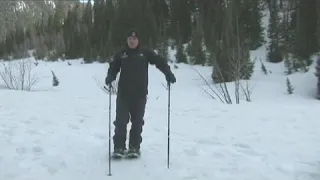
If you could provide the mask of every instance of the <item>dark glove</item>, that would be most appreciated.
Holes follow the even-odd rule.
[[[107,76],[105,79],[105,84],[109,86],[109,84],[110,86],[113,80],[109,77]]]
[[[172,83],[172,84],[176,82],[176,79],[173,73],[170,73],[166,75],[166,80],[168,83]]]

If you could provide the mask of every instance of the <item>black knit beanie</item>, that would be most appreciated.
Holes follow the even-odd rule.
[[[131,36],[139,38],[137,31],[134,29],[130,29],[127,34],[127,39],[129,37],[133,37]]]

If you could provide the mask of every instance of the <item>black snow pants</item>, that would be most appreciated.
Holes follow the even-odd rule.
[[[129,148],[131,147],[135,148],[140,149],[140,145],[142,141],[142,130],[144,123],[144,119],[145,109],[147,97],[129,97],[118,94],[116,102],[116,119],[114,122],[115,127],[113,139],[114,143],[114,149],[121,148],[126,148],[127,125],[131,120],[131,126],[129,140]]]

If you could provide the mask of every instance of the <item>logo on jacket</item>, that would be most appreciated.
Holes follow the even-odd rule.
[[[127,58],[128,56],[126,52],[124,52],[124,54],[120,57],[123,58]]]

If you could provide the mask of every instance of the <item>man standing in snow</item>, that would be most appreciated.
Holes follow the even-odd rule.
[[[155,65],[165,76],[168,83],[175,83],[176,79],[165,59],[158,55],[152,50],[141,48],[139,43],[138,34],[135,30],[130,30],[127,36],[127,43],[125,48],[115,54],[113,60],[109,65],[108,74],[105,80],[106,85],[110,85],[115,80],[118,73],[120,72],[116,104],[116,120],[114,121],[115,129],[113,138],[114,144],[113,158],[120,158],[127,154],[127,156],[132,158],[140,156],[140,145],[142,141],[142,128],[144,124],[144,119],[145,109],[148,91],[148,67],[149,63]],[[132,124],[130,132],[129,145],[129,149],[127,153],[125,143],[126,142],[127,126],[130,120]]]

